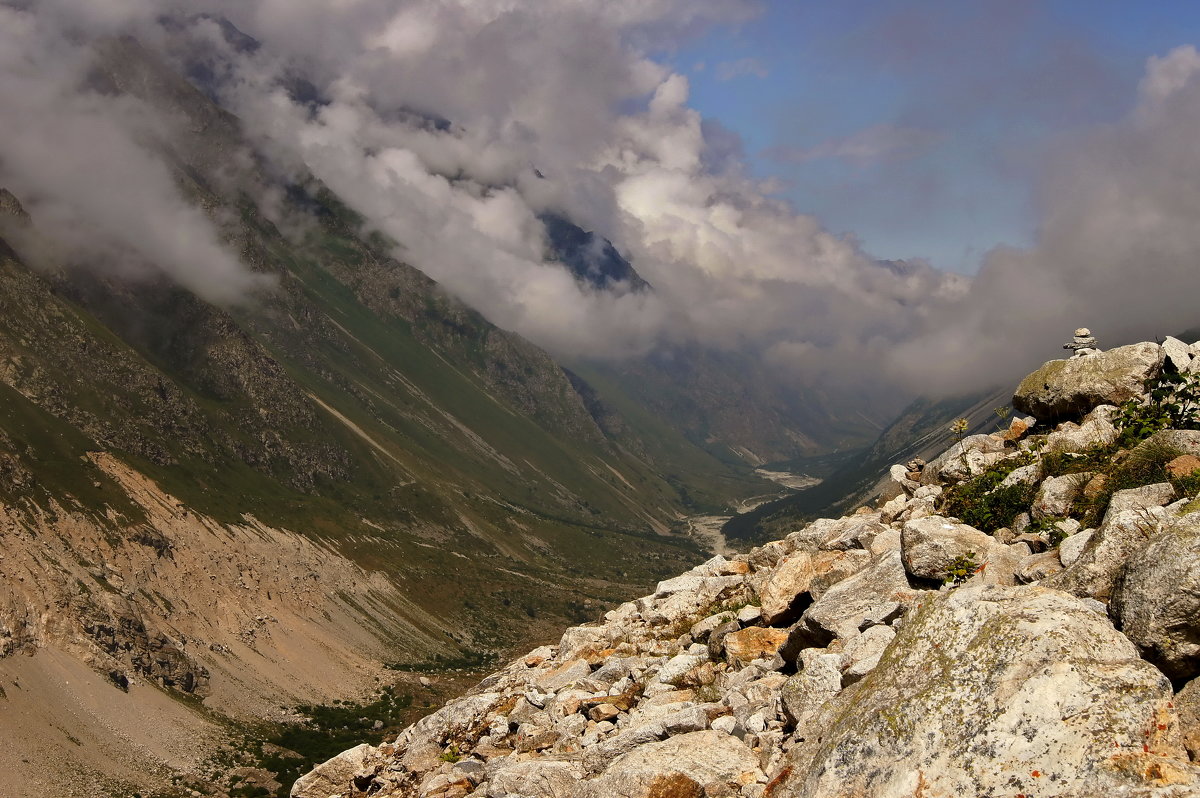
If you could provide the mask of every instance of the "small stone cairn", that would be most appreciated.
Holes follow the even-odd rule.
[[[1073,340],[1069,343],[1062,345],[1064,349],[1074,350],[1074,356],[1076,358],[1098,353],[1101,351],[1096,345],[1097,341],[1092,335],[1090,330],[1086,327],[1075,329]]]

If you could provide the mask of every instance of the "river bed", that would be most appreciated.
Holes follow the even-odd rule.
[[[761,495],[742,500],[733,509],[734,515],[698,515],[685,518],[688,534],[714,553],[727,556],[736,553],[736,549],[730,547],[721,531],[723,527],[732,517],[749,512],[768,502],[773,501],[794,492],[813,487],[823,480],[803,474],[798,474],[782,471],[773,471],[761,468],[755,470],[759,476],[775,482],[786,489],[777,493]]]

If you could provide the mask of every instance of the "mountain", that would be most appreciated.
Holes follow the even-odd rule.
[[[522,338],[497,328],[390,253],[392,244],[364,232],[361,218],[303,171],[283,178],[243,138],[239,122],[135,40],[121,37],[100,44],[88,83],[103,97],[135,97],[175,121],[151,142],[194,207],[202,210],[263,287],[237,302],[211,302],[157,264],[140,262],[102,246],[65,253],[41,227],[39,198],[0,193],[0,573],[8,589],[0,603],[1,726],[11,743],[0,757],[0,792],[11,796],[49,788],[61,794],[129,794],[197,770],[234,725],[288,716],[290,706],[359,696],[385,673],[383,663],[479,662],[703,558],[699,545],[668,531],[679,516],[764,489],[749,469],[720,461],[653,417],[628,421],[583,380]]]
[[[683,343],[629,362],[558,361],[532,343],[496,326],[400,257],[405,243],[389,240],[304,167],[249,141],[240,120],[215,102],[229,76],[202,48],[164,55],[122,36],[91,45],[86,96],[150,118],[139,139],[185,202],[171,226],[127,217],[118,237],[62,222],[55,204],[38,191],[0,188],[0,578],[0,731],[10,743],[0,754],[0,795],[241,794],[286,790],[270,780],[311,767],[367,717],[394,728],[441,700],[466,675],[704,559],[708,553],[680,522],[778,489],[753,471],[757,465],[865,443],[875,421],[814,392],[789,391],[740,354]],[[549,256],[594,292],[649,293],[655,290],[608,240],[561,215],[543,215]],[[182,266],[166,254],[233,252],[237,263]],[[273,760],[261,773],[230,776],[228,761],[243,761],[249,748]],[[256,53],[259,44],[216,17],[216,30],[237,52]],[[282,88],[317,109],[325,100],[299,76]],[[450,122],[412,110],[413,123],[441,130]],[[196,227],[212,227],[219,239],[208,251]],[[124,205],[120,191],[102,198],[105,205]],[[157,251],[121,242],[154,241]]]
[[[650,286],[608,240],[589,231],[584,230],[563,216],[556,214],[545,214],[540,218],[546,230],[552,257],[563,264],[582,283],[598,290],[622,289],[635,292],[647,291]]]
[[[469,692],[379,745],[360,743],[300,777],[292,798],[483,795],[594,798],[726,795],[747,798],[842,798],[846,796],[1182,796],[1200,793],[1200,660],[1195,642],[1200,628],[1200,410],[1188,401],[1200,388],[1200,346],[1170,339],[1047,364],[1020,384],[1014,404],[1035,414],[1037,425],[1013,424],[1003,433],[967,435],[939,454],[916,475],[891,478],[892,500],[880,508],[796,525],[782,538],[729,558],[717,556],[539,647],[490,674]]]
[[[1005,390],[990,389],[964,396],[935,400],[923,397],[915,400],[883,430],[872,445],[840,457],[818,485],[764,504],[731,518],[721,530],[726,539],[743,543],[759,543],[776,538],[782,529],[834,512],[844,512],[875,499],[887,482],[886,468],[915,459],[931,459],[952,440],[951,422],[961,418],[967,419],[966,433],[975,434],[993,431],[1002,427],[1011,410],[1011,393]]]

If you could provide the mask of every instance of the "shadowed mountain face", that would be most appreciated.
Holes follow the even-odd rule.
[[[554,214],[546,214],[540,217],[545,227],[552,257],[562,263],[578,281],[599,290],[624,290],[638,292],[650,290],[650,286],[608,240],[591,232],[584,230],[564,217]]]

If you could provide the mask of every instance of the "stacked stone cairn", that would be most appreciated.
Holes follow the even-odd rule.
[[[357,746],[297,781],[294,798],[415,796],[421,798],[802,798],[975,796],[1183,798],[1200,791],[1200,614],[1200,502],[1165,482],[1117,492],[1095,529],[1065,519],[1049,534],[1029,526],[1032,520],[1065,517],[1074,497],[1092,483],[1089,474],[1046,478],[1041,467],[1048,452],[1069,453],[1116,441],[1116,405],[1143,395],[1145,382],[1164,368],[1191,369],[1200,345],[1144,343],[1048,364],[1023,382],[1013,401],[1022,414],[1004,433],[967,436],[931,462],[894,466],[894,495],[879,507],[801,525],[784,538],[730,558],[719,556],[543,646],[523,655],[383,746]],[[945,493],[955,485],[1018,456],[1026,463],[1005,478],[1035,486],[1036,499],[1012,527],[988,534],[944,514]],[[1140,446],[1168,445],[1200,457],[1200,432],[1165,430]],[[978,565],[963,582],[947,585],[947,577],[965,557]]]
[[[1100,350],[1096,347],[1097,342],[1088,328],[1079,328],[1075,330],[1072,342],[1063,345],[1064,349],[1074,350],[1074,357],[1082,357],[1088,355],[1098,353]]]

